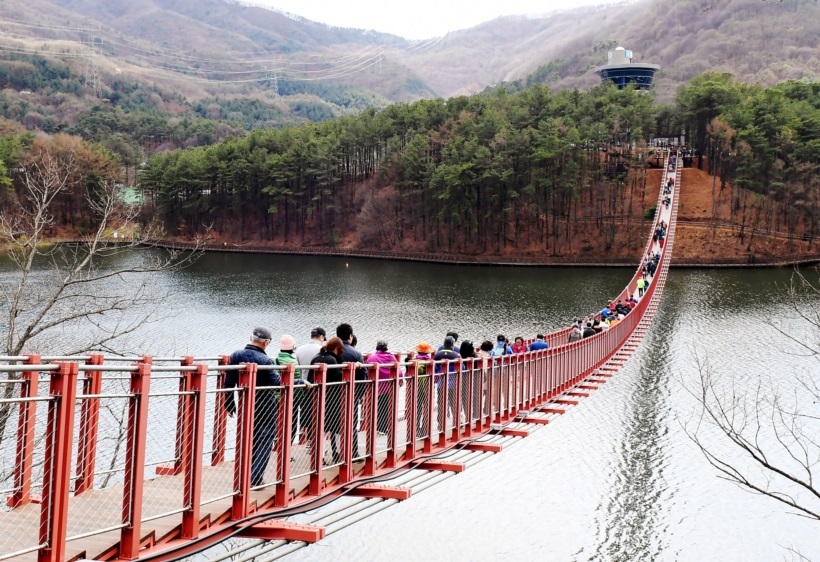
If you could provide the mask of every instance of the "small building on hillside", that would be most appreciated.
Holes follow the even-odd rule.
[[[616,84],[620,90],[632,85],[638,89],[647,90],[651,87],[655,73],[660,69],[660,65],[634,62],[632,51],[618,47],[613,51],[609,51],[607,64],[596,67],[595,72],[599,74],[604,82],[610,81]]]

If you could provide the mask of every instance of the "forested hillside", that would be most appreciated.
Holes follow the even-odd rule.
[[[683,127],[717,177],[713,193],[713,208],[728,200],[731,220],[739,225],[741,243],[754,243],[743,234],[745,229],[785,230],[815,238],[818,227],[817,165],[820,160],[820,85],[792,82],[767,89],[739,84],[727,75],[713,73],[697,77],[674,106],[658,109],[642,94],[599,86],[585,93],[570,91],[555,93],[540,85],[512,95],[502,90],[486,95],[405,104],[312,125],[251,133],[247,138],[153,157],[142,172],[139,181],[155,217],[164,221],[170,233],[192,236],[212,225],[215,235],[231,241],[269,241],[294,247],[344,245],[352,247],[465,254],[562,255],[581,252],[627,256],[642,244],[641,219],[655,199],[647,196],[646,173],[652,157],[644,142],[653,134],[667,135]]]

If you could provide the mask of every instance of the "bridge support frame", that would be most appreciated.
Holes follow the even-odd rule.
[[[78,372],[78,362],[58,362],[59,370],[51,375],[49,394],[52,398],[48,410],[48,426],[55,430],[46,434],[46,454],[44,470],[43,496],[39,532],[40,544],[47,545],[38,551],[38,562],[60,562],[65,559],[69,495],[70,495],[71,459],[75,415],[76,387]]]

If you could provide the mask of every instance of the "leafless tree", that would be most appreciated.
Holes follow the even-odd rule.
[[[161,237],[150,229],[143,228],[138,234],[112,240],[110,234],[113,229],[134,233],[137,209],[120,204],[114,181],[105,180],[90,189],[79,166],[75,147],[63,147],[43,142],[33,148],[23,161],[20,173],[19,205],[0,210],[0,247],[6,250],[15,267],[0,276],[0,355],[15,356],[40,350],[50,355],[72,355],[94,350],[114,352],[123,339],[148,323],[159,319],[168,295],[155,287],[155,274],[180,269],[198,255],[197,251],[183,253],[152,248],[146,242]],[[48,245],[46,238],[55,226],[54,215],[58,202],[78,192],[78,184],[85,193],[86,220],[95,227],[75,243]],[[6,403],[0,410],[0,440],[10,413]],[[6,384],[0,392],[3,398],[11,398],[15,386]]]
[[[696,358],[700,375],[698,387],[689,390],[699,403],[699,417],[685,428],[690,437],[721,477],[750,491],[775,500],[787,506],[794,514],[820,521],[820,386],[820,369],[812,367],[805,372],[780,372],[760,377],[757,382],[730,380],[718,375],[707,360]],[[787,290],[790,297],[790,308],[800,325],[797,332],[778,322],[768,322],[782,342],[791,342],[791,346],[781,352],[803,356],[811,365],[820,365],[820,311],[815,307],[806,307],[807,297],[816,300],[820,293],[820,284],[815,284],[798,272]],[[714,430],[730,447],[716,446],[708,433]]]

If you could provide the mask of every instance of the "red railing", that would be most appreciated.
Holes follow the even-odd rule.
[[[668,272],[677,214],[676,191],[670,208],[664,209],[660,191],[656,221],[668,217],[667,244],[659,248],[650,238],[644,254],[660,248],[661,257],[651,285],[632,312],[612,328],[592,337],[568,344],[567,329],[548,335],[549,349],[517,355],[450,361],[422,361],[397,354],[388,379],[379,379],[378,365],[366,365],[367,379],[357,380],[354,364],[305,366],[228,365],[228,356],[201,358],[104,357],[98,354],[68,358],[29,356],[0,358],[4,384],[20,387],[14,398],[0,400],[0,419],[4,419],[0,456],[15,461],[0,474],[0,490],[8,496],[8,507],[0,512],[0,525],[7,536],[0,539],[0,561],[36,552],[39,561],[59,561],[82,555],[111,559],[137,559],[148,554],[171,560],[197,546],[218,541],[261,515],[274,516],[286,508],[347,492],[356,482],[403,468],[440,467],[429,459],[504,427],[550,402],[596,372],[631,339],[644,332],[658,306]],[[258,370],[278,370],[283,384],[276,387],[256,387]],[[254,463],[267,454],[269,459],[263,483],[252,482]],[[273,453],[254,451],[268,428],[273,427]],[[236,418],[228,418],[224,405],[226,393],[235,392]],[[296,385],[296,369],[313,373],[314,386]],[[234,370],[238,375],[238,388],[225,389],[225,374]],[[625,299],[634,292],[640,269],[617,298]],[[341,369],[341,382],[327,383],[328,372]],[[675,190],[680,189],[680,169],[678,165]],[[38,416],[39,404],[48,410]]]

